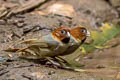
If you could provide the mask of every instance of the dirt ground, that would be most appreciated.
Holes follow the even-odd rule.
[[[119,18],[120,10],[119,12],[120,7],[119,4],[116,8],[116,4],[112,5],[112,0],[91,0],[95,3],[93,3],[89,0],[50,0],[52,1],[45,2],[39,7],[35,10],[43,10],[41,11],[47,10],[47,7],[56,2],[60,2],[71,5],[72,6],[74,10],[72,11],[77,15],[71,15],[71,13],[67,14],[66,12],[62,15],[58,13],[54,14],[41,15],[36,13],[36,11],[28,11],[22,14],[16,14],[10,17],[4,18],[3,16],[0,20],[0,80],[119,80],[120,78],[120,47],[119,43],[117,46],[111,48],[105,49],[98,49],[91,53],[85,56],[81,56],[79,62],[79,64],[83,64],[84,66],[79,68],[81,68],[87,70],[86,72],[77,72],[56,68],[51,67],[44,65],[43,65],[38,61],[30,61],[22,59],[17,57],[16,53],[12,54],[12,57],[8,56],[9,52],[4,52],[3,50],[8,48],[11,44],[15,44],[18,42],[17,41],[26,39],[39,37],[48,34],[56,27],[62,26],[66,26],[73,27],[81,25],[86,27],[89,30],[98,30],[102,23],[106,22],[120,24],[120,16]],[[0,0],[0,12],[3,8],[3,6],[7,7],[8,10],[13,7],[19,4],[23,4],[23,5],[29,2],[30,1],[35,1],[33,0]],[[112,41],[115,42],[120,42],[120,37],[118,36]],[[40,0],[43,1],[48,1],[46,0]]]

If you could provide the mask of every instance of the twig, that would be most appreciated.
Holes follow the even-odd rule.
[[[25,75],[20,75],[23,77],[28,79],[29,80],[34,80],[32,78]]]
[[[22,6],[13,8],[7,16],[8,17],[10,17],[14,14],[23,13],[28,12],[36,8],[45,3],[49,1],[52,1],[50,0],[33,0],[29,2]]]
[[[3,74],[10,72],[8,71],[3,71],[5,72],[1,72],[0,75],[0,76],[5,75]]]

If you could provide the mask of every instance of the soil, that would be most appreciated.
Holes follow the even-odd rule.
[[[68,4],[72,5],[74,7],[76,15],[71,18],[66,16],[56,15],[50,14],[46,16],[42,16],[38,14],[34,14],[30,12],[29,12],[22,14],[13,15],[12,17],[8,18],[4,18],[0,19],[0,80],[119,80],[120,78],[120,45],[118,44],[117,46],[107,49],[98,49],[91,53],[85,56],[81,56],[78,62],[79,64],[83,64],[84,66],[79,68],[85,69],[87,71],[83,72],[76,72],[58,68],[51,67],[46,65],[42,65],[38,60],[36,61],[32,60],[30,61],[19,58],[18,59],[17,53],[14,53],[10,55],[7,55],[10,53],[3,51],[3,50],[7,49],[10,45],[15,44],[19,41],[21,40],[40,37],[48,34],[55,28],[61,26],[65,26],[74,27],[78,25],[86,26],[87,29],[92,30],[98,30],[99,26],[104,22],[112,23],[113,22],[119,24],[119,19],[120,21],[119,15],[120,13],[111,5],[105,0],[92,0],[95,2],[93,3],[92,4],[90,0],[64,0],[53,0],[53,2],[49,2],[47,3],[51,4],[57,1],[61,1]],[[0,5],[4,4],[4,5],[8,7],[12,7],[17,4],[18,6],[18,3],[25,4],[23,3],[31,0],[0,0]],[[117,42],[120,38],[119,36],[114,39],[114,42]],[[42,6],[42,10],[46,7]],[[46,5],[44,6],[48,6],[50,5]]]

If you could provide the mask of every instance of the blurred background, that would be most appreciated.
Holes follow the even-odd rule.
[[[120,78],[120,23],[120,0],[0,0],[0,79],[3,80],[37,80],[119,80]],[[87,28],[91,35],[86,41],[84,45],[83,45],[72,54],[67,56],[63,56],[63,58],[67,60],[73,66],[81,68],[87,70],[87,72],[75,72],[59,69],[50,68],[40,64],[39,61],[36,63],[32,61],[28,61],[24,60],[18,58],[16,54],[10,54],[3,51],[1,51],[5,49],[9,46],[17,43],[17,41],[27,39],[33,38],[37,38],[48,34],[54,29],[61,26],[67,26],[72,28],[75,27],[81,26]]]

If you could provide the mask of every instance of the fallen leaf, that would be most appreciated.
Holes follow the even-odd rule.
[[[110,48],[110,46],[95,46],[95,48],[100,49]]]
[[[54,3],[46,8],[46,9],[42,11],[37,11],[39,10],[35,11],[36,14],[36,12],[41,15],[55,14],[69,17],[73,17],[75,13],[75,11],[72,5],[61,2],[58,2]],[[32,14],[34,14],[33,12]]]
[[[39,72],[35,72],[31,73],[31,75],[39,79],[43,79],[45,76],[43,73]]]

